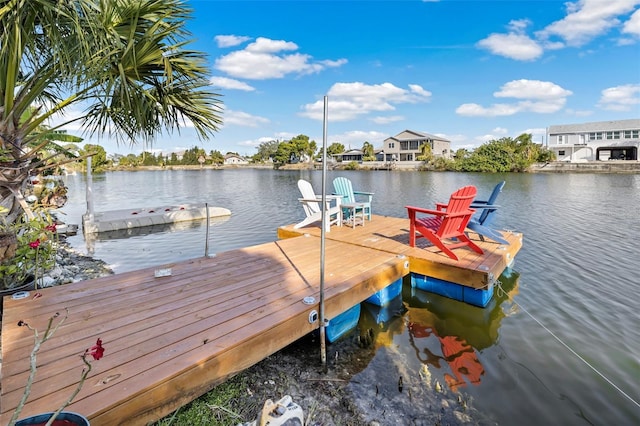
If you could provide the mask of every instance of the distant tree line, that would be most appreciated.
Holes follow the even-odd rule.
[[[139,154],[132,154],[124,155],[116,154],[112,158],[108,158],[106,152],[102,146],[98,145],[87,144],[79,150],[81,154],[92,154],[92,171],[99,172],[116,167],[127,167],[131,168],[141,166],[162,166],[195,165],[223,165],[225,157],[219,150],[212,150],[207,154],[204,149],[196,147],[187,150],[179,157],[178,153],[171,153],[167,155],[145,151]],[[82,160],[80,163],[83,169],[86,169],[86,160]],[[227,154],[233,154],[238,155],[237,153],[228,152]]]
[[[434,155],[429,144],[420,145],[420,153],[416,159],[423,162],[423,170],[433,170],[473,172],[520,172],[525,170],[533,164],[555,160],[555,154],[541,145],[534,143],[532,135],[526,133],[514,138],[508,137],[489,141],[472,150],[462,149],[457,150],[451,159]],[[304,161],[311,161],[320,159],[321,153],[315,141],[310,141],[306,135],[299,135],[289,141],[271,141],[261,143],[257,148],[258,152],[252,157],[252,161],[258,163],[265,162],[271,159],[276,166],[289,163]],[[375,153],[374,146],[366,140],[361,149],[363,156],[363,161],[375,161]],[[346,152],[343,144],[336,142],[327,147],[327,155],[329,156]]]
[[[522,134],[515,138],[508,137],[489,141],[472,150],[462,149],[457,150],[452,158],[436,157],[432,152],[429,144],[423,144],[416,159],[423,163],[422,170],[431,170],[471,172],[522,172],[535,163],[555,160],[555,154],[541,145],[533,142],[531,134]],[[80,151],[81,156],[93,152],[92,169],[98,172],[115,166],[126,167],[149,166],[206,165],[223,165],[225,156],[219,151],[213,149],[207,154],[203,148],[194,147],[184,152],[180,159],[177,153],[165,155],[146,151],[139,154],[119,155],[109,160],[102,146],[86,144]],[[276,168],[286,164],[317,161],[321,159],[322,152],[317,143],[305,135],[301,134],[289,140],[283,141],[272,140],[260,143],[257,148],[257,153],[246,160],[252,163],[261,164],[271,162]],[[361,149],[364,161],[375,161],[374,146],[366,140]],[[327,157],[345,152],[345,145],[335,142],[327,147]],[[227,155],[232,154],[239,155],[228,151]],[[352,168],[358,168],[356,163]]]

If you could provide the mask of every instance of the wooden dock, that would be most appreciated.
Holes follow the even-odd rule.
[[[200,258],[41,290],[42,297],[17,300],[5,298],[2,325],[2,360],[0,404],[0,423],[6,424],[21,396],[28,373],[33,334],[25,327],[16,326],[20,319],[43,331],[50,316],[68,309],[68,318],[52,339],[44,344],[39,355],[36,381],[22,416],[56,409],[73,391],[83,366],[79,356],[100,337],[106,350],[104,358],[94,362],[91,375],[69,409],[86,415],[93,425],[143,425],[160,418],[319,327],[318,322],[309,322],[310,313],[319,306],[302,303],[305,297],[312,296],[319,301],[320,259],[320,227],[315,225],[296,230],[291,225],[278,228],[279,241],[221,253],[211,258]],[[408,247],[408,219],[375,216],[364,227],[333,227],[326,235],[325,266],[325,314],[330,319],[407,274],[415,272],[480,288],[499,275],[522,246],[522,234],[504,233],[511,244],[505,247],[489,241],[478,243],[487,252],[482,256],[460,248],[461,261],[455,262],[429,248]],[[157,277],[156,270],[170,268],[171,276]]]

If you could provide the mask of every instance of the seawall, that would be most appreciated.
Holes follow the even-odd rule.
[[[595,161],[591,162],[579,162],[575,163],[565,162],[554,162],[534,164],[527,170],[532,173],[612,173],[629,174],[640,173],[640,161]]]

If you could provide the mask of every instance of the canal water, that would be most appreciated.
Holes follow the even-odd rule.
[[[500,276],[500,287],[489,307],[482,309],[405,287],[400,313],[383,322],[385,312],[363,310],[361,326],[373,324],[377,340],[393,349],[384,368],[405,370],[405,386],[418,386],[425,373],[451,392],[457,392],[485,416],[482,423],[530,425],[550,424],[575,425],[640,425],[640,257],[640,175],[552,174],[481,174],[373,171],[328,172],[327,187],[331,192],[331,180],[338,175],[350,178],[357,189],[374,192],[373,214],[406,217],[405,205],[433,207],[435,202],[446,202],[452,192],[463,185],[476,185],[484,198],[501,179],[507,183],[497,203],[501,206],[495,226],[524,233],[524,242],[509,276]],[[105,261],[118,273],[205,255],[205,246],[210,254],[277,240],[277,226],[299,222],[304,216],[296,183],[301,178],[311,181],[317,193],[322,189],[321,171],[281,171],[254,169],[219,170],[111,172],[92,176],[95,211],[203,202],[232,210],[231,217],[211,223],[207,243],[205,222],[110,233],[86,240],[81,233],[68,239],[75,249]],[[70,200],[62,210],[66,223],[81,224],[81,216],[86,210],[85,175],[66,176]]]

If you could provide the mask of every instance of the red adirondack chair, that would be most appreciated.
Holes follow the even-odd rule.
[[[456,248],[466,246],[479,254],[483,254],[482,249],[472,242],[465,233],[465,229],[475,210],[469,208],[476,195],[478,190],[473,186],[466,186],[459,189],[452,194],[448,204],[436,203],[436,210],[407,206],[410,223],[409,245],[414,248],[416,237],[424,237],[448,256],[455,260],[460,260],[451,250]],[[433,217],[418,217],[419,214],[428,215]]]

